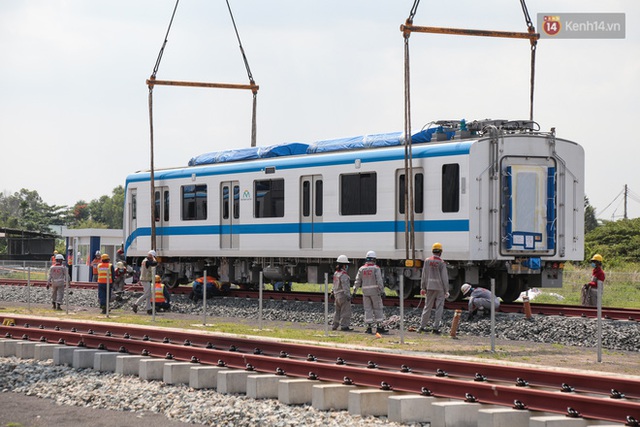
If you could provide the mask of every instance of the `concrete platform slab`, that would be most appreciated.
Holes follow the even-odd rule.
[[[388,413],[388,398],[395,392],[368,388],[361,388],[363,389],[350,390],[348,398],[348,411],[350,415],[369,416],[386,416]]]
[[[122,353],[113,352],[109,352],[105,351],[94,354],[94,369],[103,372],[115,372],[116,368],[116,361],[119,356],[122,356]]]
[[[278,399],[278,387],[279,381],[286,378],[286,376],[271,374],[255,374],[247,376],[247,381],[246,396],[250,398],[259,399]]]
[[[73,353],[72,366],[77,369],[89,368],[93,368],[94,364],[94,360],[95,354],[102,350],[95,349],[77,348],[75,352]]]
[[[348,410],[349,392],[356,389],[357,387],[353,385],[348,385],[336,383],[320,383],[312,386],[312,400],[311,404],[315,409],[324,411],[329,410]]]
[[[115,373],[123,375],[138,375],[139,369],[140,361],[148,358],[147,356],[135,355],[119,355],[116,359]]]
[[[225,367],[196,365],[190,369],[189,386],[195,389],[206,389],[210,388],[213,389],[217,388],[217,382],[218,374],[221,370],[225,370],[229,369]]]
[[[193,367],[198,366],[198,364],[189,362],[180,362],[172,361],[174,362],[169,362],[164,365],[163,381],[168,384],[189,384],[190,378],[190,369]]]
[[[389,421],[401,423],[424,422],[430,422],[433,418],[433,411],[432,404],[438,402],[448,402],[450,399],[428,396],[396,394],[388,397],[388,417]]]
[[[300,378],[295,379],[284,379],[279,382],[278,389],[278,399],[281,403],[291,405],[296,405],[311,404],[312,400],[312,387],[321,383],[316,380],[312,380]]]
[[[54,348],[63,345],[52,343],[37,343],[34,348],[34,360],[48,360],[53,359],[53,354]]]
[[[29,359],[33,359],[34,357],[35,345],[39,342],[35,341],[17,341],[15,351],[15,356],[19,358]]]
[[[477,423],[477,427],[529,427],[529,421],[531,416],[531,412],[527,410],[520,410],[509,408],[491,408],[487,409],[480,409],[478,412]]]
[[[218,371],[217,384],[217,392],[225,394],[229,394],[246,393],[247,387],[247,376],[257,374],[253,371],[236,370],[232,368],[227,370]]]
[[[550,416],[531,417],[529,421],[529,427],[586,427],[588,424],[586,420],[582,418],[570,418],[563,415],[554,415]]]
[[[1,339],[0,342],[0,357],[8,357],[15,356],[16,342],[18,341],[11,339]]]
[[[158,380],[162,381],[164,376],[164,365],[169,361],[165,359],[150,358],[148,359],[140,360],[139,365],[139,370],[138,375],[140,379],[149,381]]]
[[[65,365],[72,366],[73,362],[73,354],[78,347],[60,346],[54,348],[53,355],[53,363],[56,365]]]
[[[461,401],[451,401],[447,402],[436,402],[432,404],[433,414],[431,423],[435,426],[446,427],[476,427],[478,412],[482,407],[482,405],[478,403],[469,403]]]

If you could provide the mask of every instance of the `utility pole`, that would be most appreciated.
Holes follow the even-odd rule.
[[[625,183],[624,190],[624,217],[623,217],[625,220],[628,219],[627,212],[627,203],[628,191],[628,187]]]

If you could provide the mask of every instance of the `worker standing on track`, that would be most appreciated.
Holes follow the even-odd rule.
[[[461,286],[461,290],[463,297],[469,297],[468,308],[468,320],[472,320],[477,313],[478,315],[478,311],[482,311],[485,316],[489,315],[491,310],[491,297],[492,299],[491,291],[485,288],[479,287],[472,287],[470,284],[466,283]],[[500,306],[500,298],[496,296],[493,302],[496,312]]]
[[[432,245],[432,256],[425,260],[422,272],[421,283],[421,294],[426,296],[425,305],[422,314],[420,327],[417,332],[428,332],[429,329],[427,325],[430,321],[432,308],[435,302],[435,315],[432,330],[434,334],[440,334],[441,321],[443,314],[445,298],[449,295],[449,285],[448,274],[446,264],[441,258],[442,250],[442,244],[437,242]]]
[[[591,260],[591,264],[593,268],[591,281],[583,286],[581,297],[581,304],[584,306],[590,306],[594,307],[597,306],[598,288],[603,286],[605,279],[605,274],[602,268],[603,257],[599,254],[594,254]]]
[[[351,331],[354,329],[350,327],[351,318],[352,314],[350,286],[350,278],[348,274],[348,266],[350,263],[346,255],[340,255],[337,259],[337,265],[333,277],[333,281],[332,294],[335,300],[335,310],[332,327],[332,330],[336,330],[339,328],[343,331]]]
[[[132,307],[133,312],[137,314],[138,306],[145,301],[147,314],[152,314],[151,303],[151,291],[153,278],[152,273],[152,268],[157,266],[156,252],[154,250],[150,250],[147,255],[147,256],[141,263],[139,281],[143,287],[143,295],[136,300]]]
[[[63,265],[64,257],[62,254],[55,254],[56,263],[52,266],[51,266],[48,273],[47,288],[52,287],[52,301],[53,309],[58,310],[62,310],[61,306],[63,302],[65,286],[69,281],[69,276],[67,267]]]
[[[364,319],[367,326],[365,333],[372,334],[372,325],[375,320],[377,327],[376,332],[381,334],[389,332],[381,325],[384,320],[382,297],[385,296],[384,285],[380,269],[376,264],[376,253],[373,251],[368,251],[366,255],[366,261],[364,265],[360,267],[356,276],[353,291],[354,296],[359,287],[361,287],[363,296]]]
[[[98,297],[102,315],[106,314],[107,302],[107,284],[113,286],[114,269],[109,256],[107,253],[101,255],[101,262],[97,266]]]

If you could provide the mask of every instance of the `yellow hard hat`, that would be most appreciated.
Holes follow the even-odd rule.
[[[156,283],[161,282],[161,276],[159,275],[155,275],[155,281]]]
[[[601,263],[603,262],[603,257],[599,254],[596,253],[591,259],[591,261],[597,261]]]
[[[435,251],[442,251],[442,244],[438,242],[437,242],[432,245],[432,252]]]
[[[106,254],[102,254],[101,257],[102,260],[108,260],[110,259],[109,255],[105,253]]]

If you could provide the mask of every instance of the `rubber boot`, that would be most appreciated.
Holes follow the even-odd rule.
[[[384,334],[388,333],[388,330],[383,327],[382,325],[378,325],[377,328],[376,332],[380,334]]]
[[[366,334],[372,334],[373,332],[372,333],[372,329],[371,325],[368,325],[366,330],[365,331]]]
[[[61,311],[62,311],[61,305],[62,304],[58,303],[57,304],[56,310]]]
[[[53,308],[54,309],[56,309],[56,302],[52,302]]]

